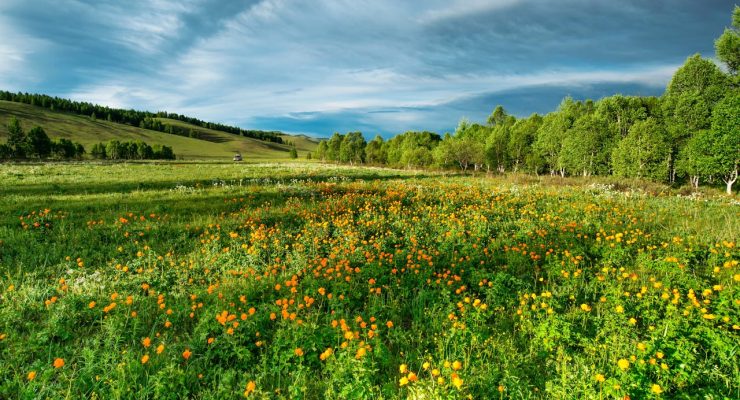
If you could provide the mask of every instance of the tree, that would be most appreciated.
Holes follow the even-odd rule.
[[[289,151],[289,155],[291,159],[297,159],[298,157],[297,151],[295,147],[293,146],[291,146]]]
[[[508,115],[502,106],[498,105],[487,119],[488,126],[494,126],[502,124],[506,119]]]
[[[366,160],[369,164],[385,164],[387,161],[387,149],[384,145],[386,144],[383,139],[379,134],[374,139],[367,143],[365,148]]]
[[[12,150],[14,156],[20,158],[25,157],[26,151],[26,135],[18,119],[14,117],[12,117],[9,122],[7,127],[9,135],[8,137],[7,144]]]
[[[687,175],[693,188],[698,188],[700,179],[710,177],[718,169],[715,156],[712,154],[714,150],[713,136],[711,131],[707,130],[703,130],[695,133],[680,152],[677,162],[677,169],[679,173]]]
[[[736,90],[732,93],[728,94],[722,101],[718,103],[713,112],[711,128],[712,138],[712,150],[715,157],[715,161],[716,173],[721,176],[726,185],[726,190],[728,194],[732,194],[732,187],[738,177],[738,169],[740,162],[740,120],[738,117],[740,114],[740,90]]]
[[[316,153],[317,158],[323,161],[321,162],[326,161],[327,157],[328,149],[328,144],[326,140],[322,140],[319,144],[317,148]]]
[[[525,163],[528,156],[532,151],[532,144],[534,141],[539,127],[542,123],[542,118],[537,114],[532,114],[529,118],[517,120],[512,127],[509,136],[509,141],[507,146],[509,159],[511,160],[512,166],[515,172]]]
[[[364,162],[365,156],[365,150],[366,142],[361,132],[350,132],[345,135],[340,146],[340,160],[343,162],[348,162],[351,164]]]
[[[665,129],[655,118],[648,118],[647,120],[636,122],[630,129],[629,133],[614,149],[612,157],[614,172],[615,176],[645,178],[664,181],[668,176],[667,162],[670,150]]]
[[[137,141],[136,144],[136,155],[138,159],[149,159],[153,158],[154,153],[152,147],[146,143],[142,141]]]
[[[116,159],[122,158],[120,152],[119,154],[120,146],[120,142],[117,140],[112,140],[107,143],[107,144],[105,148],[105,154],[106,152],[108,158],[114,160],[118,160]]]
[[[36,157],[41,159],[46,158],[51,154],[52,147],[52,143],[50,139],[43,129],[42,127],[36,126],[29,131],[26,139],[28,152],[28,155]]]
[[[589,176],[593,174],[606,174],[609,170],[609,160],[612,140],[606,120],[594,113],[582,115],[573,125],[563,142],[560,162],[573,175],[580,174],[584,176]]]
[[[106,148],[104,144],[102,143],[98,143],[92,146],[91,153],[92,157],[96,159],[105,159],[106,157]]]
[[[740,7],[736,5],[734,9],[731,28],[726,28],[722,35],[715,41],[715,49],[717,58],[726,64],[730,73],[736,76],[740,67]]]
[[[703,58],[698,54],[688,58],[683,66],[679,68],[672,78],[663,97],[663,109],[670,148],[668,161],[670,172],[669,181],[674,183],[676,172],[675,160],[687,142],[697,131],[708,128],[710,124],[711,111],[717,102],[722,99],[729,86],[728,77],[711,61]]]
[[[326,158],[330,161],[340,161],[340,150],[344,137],[344,135],[335,132],[330,139],[327,144],[328,148],[327,147]]]

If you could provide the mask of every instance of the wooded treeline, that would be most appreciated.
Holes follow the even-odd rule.
[[[81,159],[86,152],[83,145],[65,138],[61,138],[58,140],[51,140],[42,127],[37,126],[26,132],[23,129],[19,120],[15,118],[11,118],[7,127],[9,135],[5,144],[0,144],[0,160],[9,159]]]
[[[184,136],[197,137],[197,133],[188,128],[181,127],[163,122],[156,118],[165,118],[185,122],[199,127],[243,136],[276,143],[284,143],[280,136],[283,132],[275,131],[247,130],[241,128],[218,123],[206,122],[192,117],[164,111],[154,113],[150,112],[112,108],[86,102],[80,102],[41,94],[15,93],[0,90],[0,100],[22,103],[46,108],[55,111],[61,111],[89,117],[93,119],[102,119],[111,122],[125,124],[142,128]]]
[[[672,183],[689,182],[696,188],[701,182],[716,183],[723,181],[729,194],[737,178],[740,155],[740,80],[737,73],[740,63],[740,7],[735,7],[732,28],[728,28],[715,43],[717,58],[726,65],[726,73],[710,60],[694,55],[676,72],[661,97],[647,97],[615,95],[597,100],[578,101],[566,96],[556,110],[543,116],[535,114],[525,118],[517,118],[508,114],[502,106],[496,107],[485,123],[472,123],[462,119],[454,133],[442,136],[431,132],[405,132],[386,141],[380,135],[367,143],[360,132],[336,133],[328,140],[320,143],[315,155],[320,160],[353,163],[364,163],[412,168],[427,167],[470,169],[501,172],[522,171],[538,174],[546,173],[567,176],[611,175],[642,178]]]

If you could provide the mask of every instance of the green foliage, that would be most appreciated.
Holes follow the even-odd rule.
[[[732,23],[732,27],[726,29],[723,33],[715,42],[715,47],[717,58],[726,64],[731,74],[737,75],[738,71],[740,68],[740,7],[736,5],[733,12]]]
[[[363,163],[365,159],[365,150],[366,142],[361,132],[350,132],[345,135],[340,146],[339,153],[339,157],[340,161],[352,164],[358,163],[359,164]]]
[[[737,398],[740,391],[737,357],[739,256],[736,242],[740,226],[731,198],[708,196],[698,201],[672,195],[651,196],[627,186],[624,193],[610,187],[544,177],[538,186],[514,184],[505,177],[486,179],[373,168],[333,167],[313,163],[241,164],[162,162],[157,164],[127,163],[4,165],[0,172],[0,366],[0,398],[138,398],[181,399],[268,398],[446,399],[473,398]]]
[[[668,161],[670,149],[665,131],[661,124],[653,117],[636,123],[630,128],[628,135],[617,145],[613,152],[613,166],[614,174],[619,177],[638,178],[645,178],[657,180],[665,180],[668,174]]]

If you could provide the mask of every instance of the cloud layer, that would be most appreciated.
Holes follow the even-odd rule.
[[[435,0],[404,2],[385,0],[246,0],[226,2],[215,0],[98,1],[68,0],[5,0],[0,9],[0,84],[4,89],[46,93],[120,107],[171,111],[250,128],[273,129],[328,137],[333,131],[362,130],[368,137],[378,133],[387,136],[410,129],[451,130],[462,116],[481,121],[497,103],[519,116],[553,109],[564,95],[593,98],[616,93],[653,95],[661,93],[674,70],[690,55],[697,52],[711,56],[713,41],[728,23],[733,4],[727,1],[658,0],[654,1],[520,0]]]

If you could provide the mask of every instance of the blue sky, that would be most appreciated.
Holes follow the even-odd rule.
[[[118,107],[177,112],[208,120],[255,128],[328,136],[335,131],[362,130],[367,138],[379,133],[387,137],[410,129],[443,132],[453,129],[462,117],[481,122],[498,103],[517,116],[553,110],[564,96],[596,98],[613,94],[660,95],[675,70],[694,52],[713,57],[713,41],[729,23],[734,1],[702,0],[465,0],[305,0],[150,0],[0,0],[0,89],[42,93]]]

